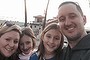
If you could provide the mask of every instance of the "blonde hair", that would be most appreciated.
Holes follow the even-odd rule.
[[[58,20],[57,19],[53,19],[53,20],[48,21],[45,26],[46,26],[52,23],[58,23]]]
[[[21,35],[21,27],[17,25],[13,24],[15,25],[9,25],[11,26],[5,25],[0,27],[0,36],[7,32],[14,30],[20,33]]]

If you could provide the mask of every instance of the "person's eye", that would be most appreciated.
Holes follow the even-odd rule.
[[[72,19],[76,17],[73,15],[69,17]]]
[[[59,37],[55,37],[55,40],[60,40],[60,38]]]
[[[5,39],[6,41],[10,41],[10,39],[8,38]]]
[[[60,17],[59,20],[60,22],[64,22],[65,21],[65,17]]]
[[[26,43],[27,45],[31,43],[32,42],[28,41]]]
[[[14,41],[15,45],[16,44],[20,42],[17,40]]]
[[[69,17],[71,19],[73,19],[77,16],[75,14],[71,14]]]
[[[51,36],[49,35],[46,36],[47,38],[51,38]]]

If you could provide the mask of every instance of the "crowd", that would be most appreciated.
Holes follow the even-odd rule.
[[[61,3],[58,8],[57,22],[51,22],[47,23],[44,29],[41,33],[40,38],[40,43],[37,49],[38,50],[34,50],[36,49],[36,36],[35,38],[33,30],[29,27],[26,27],[22,28],[19,26],[15,24],[7,23],[3,24],[5,25],[0,26],[0,60],[90,60],[90,34],[87,34],[86,30],[85,30],[84,26],[86,23],[86,16],[84,15],[82,10],[78,3],[70,1],[66,1],[66,2]],[[64,46],[64,37],[66,37],[68,42],[68,46]]]

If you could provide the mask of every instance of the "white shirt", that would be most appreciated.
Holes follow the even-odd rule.
[[[23,54],[25,53],[19,54],[19,56],[20,60],[29,60],[30,56],[36,51],[34,49],[32,52],[31,50],[29,54]]]

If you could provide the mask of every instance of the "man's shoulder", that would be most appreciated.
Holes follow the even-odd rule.
[[[90,60],[90,49],[89,49],[81,55],[81,59],[84,60]]]

